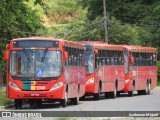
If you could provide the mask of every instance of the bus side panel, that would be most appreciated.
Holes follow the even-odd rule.
[[[80,96],[84,95],[85,89],[85,84],[84,86],[85,80],[85,72],[84,68],[76,67],[66,67],[65,72],[65,76],[66,82],[68,86],[68,98],[73,98],[77,96],[78,88],[78,84],[80,88],[80,93],[79,97]]]
[[[135,70],[139,70],[135,72],[137,73],[136,76],[137,80],[138,78],[136,85],[137,83],[137,90],[144,90],[146,88],[147,80],[151,80],[151,86],[152,90],[156,85],[157,81],[157,76],[156,78],[157,74],[157,70],[156,67],[148,66],[150,67],[140,67],[139,65],[138,69]]]
[[[125,85],[125,79],[124,70],[124,66],[117,66],[117,70],[115,74],[118,74],[116,79],[118,80],[118,86],[117,91],[119,91],[123,90],[123,89]]]
[[[74,77],[76,70],[75,72],[74,67],[69,67],[71,66],[67,67],[66,66],[65,72],[66,76],[65,74],[66,78],[65,77],[66,81],[66,90],[68,93],[68,98],[71,98],[77,94],[73,93],[72,95],[73,90],[78,88],[73,88],[77,85],[74,85],[77,83],[74,83]],[[73,72],[73,70],[74,70],[74,71]],[[74,95],[73,96],[73,94],[74,94]]]
[[[146,84],[148,76],[148,70],[146,69],[143,68],[145,67],[141,67],[139,66],[136,72],[137,72],[137,77],[138,81],[137,82],[138,86],[137,84],[137,90],[144,90],[146,88]]]
[[[115,70],[113,66],[108,66],[104,67],[104,92],[109,92],[114,90],[115,80],[116,82],[115,77]]]
[[[115,83],[117,79],[118,85],[118,91],[121,91],[124,87],[125,83],[124,78],[125,78],[124,71],[124,66],[105,66],[104,69],[104,80],[105,86],[104,84],[105,88],[104,86],[104,92],[106,92],[113,91],[114,89]]]
[[[152,66],[150,73],[151,77],[150,76],[151,80],[151,89],[155,88],[157,84],[157,75],[158,77],[157,73],[158,69],[156,66]]]
[[[80,84],[79,88],[80,86],[79,90],[80,88],[79,93],[79,97],[82,97],[85,93],[85,68],[84,67],[80,67],[78,73],[79,86]]]
[[[99,66],[99,70],[97,70],[99,71],[95,70],[94,81],[94,93],[98,93],[98,91],[100,80],[102,80],[102,70]]]

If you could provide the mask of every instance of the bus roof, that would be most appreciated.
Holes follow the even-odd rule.
[[[144,47],[136,45],[135,46],[133,45],[124,45],[124,47],[129,49],[130,51],[135,52],[157,52],[157,49],[152,47]]]
[[[75,41],[71,41],[55,38],[57,37],[43,37],[31,36],[33,37],[23,38],[16,38],[11,40],[10,43],[12,47],[14,41],[30,40],[38,40],[36,41],[41,40],[46,40],[57,41],[61,42],[63,46],[67,47],[68,46],[77,47],[82,48],[85,46],[83,44]]]
[[[123,50],[124,47],[121,45],[113,45],[100,41],[82,41],[80,42],[86,45],[90,45],[94,46],[95,49],[110,49],[113,50],[111,49],[118,50]]]

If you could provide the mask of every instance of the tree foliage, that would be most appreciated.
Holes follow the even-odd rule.
[[[66,23],[70,21],[71,21],[74,16],[78,16],[80,13],[82,9],[81,10],[81,6],[79,6],[78,1],[74,0],[45,0],[45,5],[46,3],[47,7],[46,15],[50,22],[51,23]]]
[[[0,67],[4,70],[3,54],[7,40],[18,37],[25,37],[33,35],[38,35],[35,33],[39,32],[41,36],[56,36],[61,38],[65,38],[69,40],[95,40],[95,41],[99,40],[104,41],[104,28],[103,5],[103,0],[40,0],[0,0],[0,40],[0,48],[1,52],[0,59]],[[107,22],[109,44],[131,44],[138,45],[155,47],[160,50],[160,23],[160,1],[158,0],[106,0]],[[52,23],[56,23],[60,24],[65,23],[65,25],[47,26],[46,29],[40,29],[43,28],[42,21],[46,22],[45,17]]]
[[[106,0],[106,5],[108,17],[108,36],[110,40],[111,43],[116,43],[137,44],[145,46],[149,46],[156,47],[159,49],[160,42],[159,37],[160,39],[160,14],[159,16],[160,10],[160,1],[158,0]],[[81,2],[84,8],[87,8],[88,11],[87,16],[90,21],[94,21],[99,16],[103,17],[103,1],[101,0],[81,0]]]
[[[5,67],[3,59],[3,55],[5,48],[6,44],[13,38],[21,37],[25,37],[30,36],[35,34],[38,29],[42,28],[42,25],[39,18],[33,10],[25,4],[23,3],[28,0],[0,0],[0,34],[0,67],[4,72]],[[35,0],[38,2],[35,4],[40,3],[42,2],[37,0]]]

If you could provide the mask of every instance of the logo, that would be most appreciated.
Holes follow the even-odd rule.
[[[2,112],[2,117],[12,117],[11,114],[11,112]]]
[[[36,76],[38,77],[42,77],[43,75],[43,71],[42,70],[38,70],[37,72],[36,70]]]

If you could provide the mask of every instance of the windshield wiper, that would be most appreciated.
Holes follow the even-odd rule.
[[[45,59],[46,55],[48,51],[48,48],[46,48],[43,55],[41,59],[41,63],[43,63]]]

